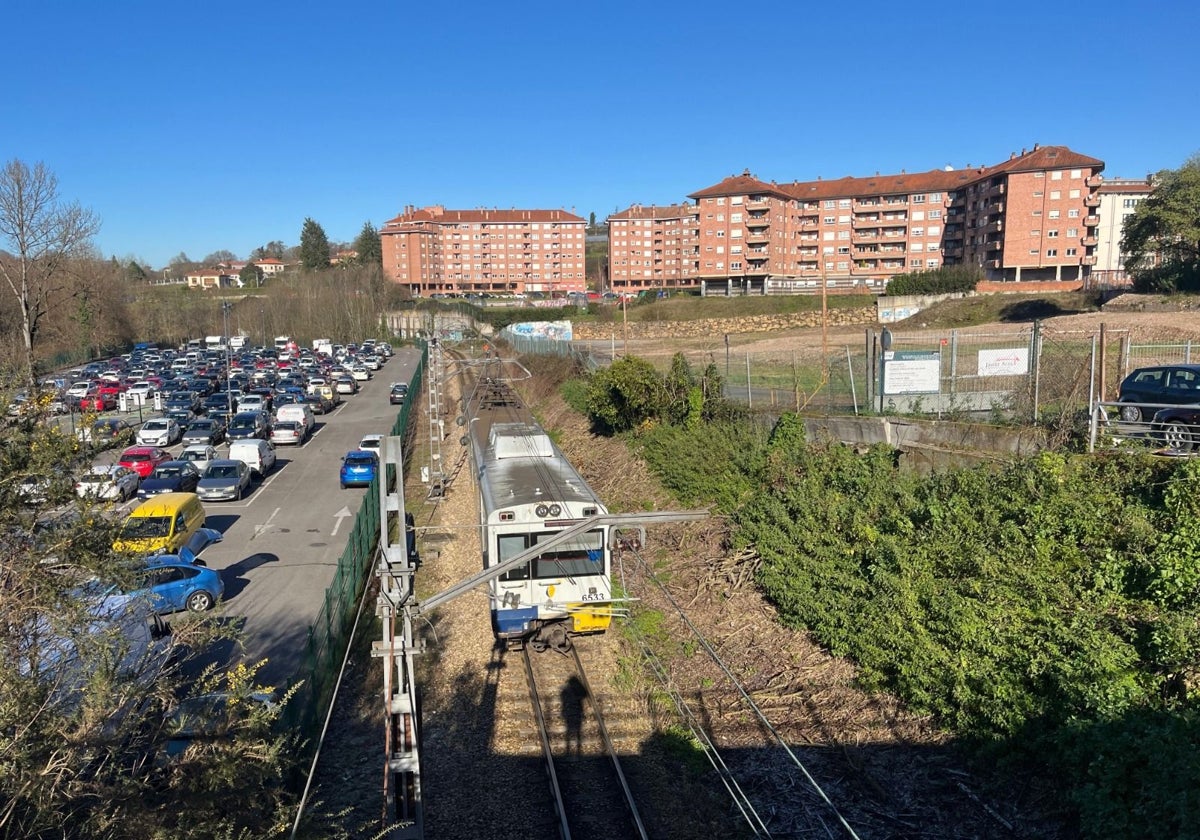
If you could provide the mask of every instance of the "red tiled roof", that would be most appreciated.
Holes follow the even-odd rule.
[[[695,206],[690,204],[663,206],[649,206],[636,204],[623,211],[615,212],[609,216],[607,220],[646,219],[671,219],[691,216],[695,211]]]
[[[1007,161],[986,168],[985,175],[991,175],[1003,172],[1020,172],[1084,167],[1103,169],[1104,161],[1077,153],[1064,146],[1036,146],[1032,151],[1014,156]]]
[[[496,209],[446,210],[438,205],[419,209],[409,208],[403,213],[385,223],[385,227],[391,225],[418,223],[456,224],[461,223],[496,223],[571,222],[586,223],[586,219],[563,210],[519,209],[502,210]]]
[[[862,177],[849,176],[838,179],[769,184],[751,176],[748,170],[737,176],[732,176],[715,185],[688,195],[693,199],[732,195],[769,194],[784,198],[813,200],[871,195],[906,194],[959,189],[975,181],[1001,173],[1070,168],[1103,168],[1103,161],[1077,153],[1064,146],[1040,146],[995,165],[958,170],[952,169]]]
[[[749,170],[745,170],[741,175],[731,176],[712,186],[690,194],[688,198],[697,199],[701,198],[734,195],[759,194],[770,194],[784,199],[788,197],[777,185],[764,182],[750,175]]]
[[[870,195],[906,194],[959,189],[980,177],[976,169],[968,170],[933,170],[921,173],[903,173],[896,175],[879,175],[868,177],[846,177],[831,181],[823,180],[786,184],[782,186],[789,197],[799,200],[812,200]]]

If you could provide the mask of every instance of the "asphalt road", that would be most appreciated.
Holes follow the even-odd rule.
[[[267,660],[257,676],[261,684],[281,688],[288,684],[302,661],[308,630],[317,618],[367,488],[340,489],[338,476],[341,459],[366,433],[389,434],[400,407],[388,403],[389,383],[410,381],[420,353],[403,347],[354,395],[342,395],[342,403],[330,414],[318,416],[314,433],[303,446],[276,446],[277,465],[262,481],[251,483],[251,491],[240,501],[206,502],[207,526],[223,533],[223,541],[205,548],[201,560],[220,573],[225,587],[222,615],[243,625],[244,651],[217,651],[217,658],[242,658],[251,662]],[[98,461],[115,462],[121,450],[107,451]],[[115,511],[119,517],[138,503],[135,498]],[[183,447],[177,443],[168,450],[177,455]],[[223,457],[228,445],[216,447]],[[130,419],[137,426],[137,412]]]

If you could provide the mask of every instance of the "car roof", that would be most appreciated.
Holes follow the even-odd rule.
[[[151,455],[162,451],[159,447],[147,446],[134,446],[126,449],[122,454],[122,458],[123,458],[129,455]]]
[[[210,461],[209,466],[222,465],[231,465],[242,464],[246,463],[237,459],[222,458],[220,459],[214,459]]]
[[[357,457],[360,458],[376,460],[378,456],[377,453],[371,450],[356,449],[347,452],[345,458]]]

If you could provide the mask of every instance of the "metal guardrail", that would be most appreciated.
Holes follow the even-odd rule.
[[[1089,453],[1095,452],[1097,448],[1105,448],[1105,441],[1111,446],[1134,444],[1172,454],[1185,454],[1200,449],[1200,426],[1190,427],[1195,430],[1187,435],[1187,439],[1180,440],[1177,433],[1171,433],[1164,424],[1142,419],[1148,413],[1152,416],[1162,409],[1181,408],[1179,403],[1142,403],[1101,401],[1094,404],[1089,413],[1088,446]],[[1138,416],[1134,419],[1126,419],[1136,410]]]

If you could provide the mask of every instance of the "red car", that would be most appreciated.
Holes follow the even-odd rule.
[[[123,452],[118,465],[134,470],[143,479],[149,476],[158,465],[171,459],[171,455],[165,450],[159,447],[141,446],[135,446],[127,449]]]
[[[100,390],[92,389],[79,399],[79,410],[85,412],[89,411],[102,412],[115,409],[117,404],[117,397],[111,393]]]

